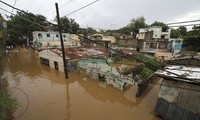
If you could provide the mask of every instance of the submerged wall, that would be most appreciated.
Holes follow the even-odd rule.
[[[161,85],[159,93],[158,98],[155,109],[155,111],[158,115],[167,120],[200,120],[200,87],[199,85],[191,84],[185,82],[179,81],[174,81],[167,79],[169,80],[164,79]]]

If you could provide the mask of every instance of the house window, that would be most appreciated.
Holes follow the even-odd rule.
[[[47,37],[50,37],[50,34],[46,34]]]
[[[42,34],[40,33],[39,32],[38,37],[42,37]]]

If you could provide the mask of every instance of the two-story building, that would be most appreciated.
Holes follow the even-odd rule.
[[[181,49],[183,39],[179,38],[170,38],[171,29],[170,28],[165,30],[163,30],[163,28],[159,26],[150,26],[152,27],[144,28],[139,29],[139,32],[136,37],[137,39],[137,45],[140,50],[144,52],[148,52],[150,51],[155,53],[157,51],[169,51],[173,53],[178,53]]]
[[[33,34],[33,45],[36,47],[48,47],[46,46],[55,47],[60,46],[60,36],[59,32],[51,32],[39,31],[35,31],[31,34]],[[66,46],[80,46],[79,40],[77,35],[73,34],[66,33],[62,33],[64,44]]]
[[[140,39],[144,40],[144,39],[148,40],[149,38],[149,40],[153,38],[154,40],[159,39],[168,39],[170,38],[171,30],[170,28],[164,31],[162,28],[163,27],[157,26],[150,26],[152,27],[145,28],[141,28],[140,27],[139,32],[136,37],[137,38],[140,40]],[[148,36],[150,37],[147,37]]]

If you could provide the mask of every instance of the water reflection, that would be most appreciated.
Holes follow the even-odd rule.
[[[24,115],[19,118],[19,120],[83,120],[125,120],[130,120],[134,119],[147,120],[159,119],[154,115],[153,110],[156,100],[159,87],[157,86],[151,86],[149,90],[145,95],[139,98],[135,98],[135,87],[131,86],[124,91],[121,91],[109,85],[102,87],[99,81],[88,78],[84,81],[85,76],[85,72],[83,71],[80,73],[74,72],[70,72],[68,81],[64,78],[64,73],[57,71],[39,63],[36,54],[30,49],[25,49],[20,52],[13,52],[3,59],[4,69],[4,76],[9,82],[10,86],[15,86],[21,89],[26,92],[29,97],[30,103],[29,107],[27,111]],[[16,90],[15,97],[22,103],[26,103],[26,99],[19,99],[24,97],[19,94]],[[15,113],[15,116],[19,115],[23,110],[25,106],[22,105]]]

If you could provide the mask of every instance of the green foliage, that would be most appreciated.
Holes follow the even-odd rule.
[[[187,28],[183,26],[181,26],[177,29],[171,29],[171,36],[169,37],[173,38],[177,38],[185,36],[187,32]]]
[[[130,35],[131,32],[135,32],[133,33],[136,34],[139,32],[139,28],[144,28],[148,26],[145,22],[145,18],[142,16],[140,17],[139,17],[131,19],[130,23],[125,27],[123,27],[117,30],[112,30],[112,34],[114,32],[122,33],[120,34]]]
[[[31,13],[28,13],[26,14],[22,12],[16,12],[18,13],[14,16],[10,16],[10,18],[7,22],[7,27],[8,25],[7,31],[8,35],[7,44],[18,45],[23,44],[25,43],[27,38],[32,39],[32,32],[35,31],[42,31],[46,29],[43,27],[41,27],[47,25],[45,21],[47,19],[44,16],[40,15],[35,15]],[[41,26],[35,25],[38,24],[43,25]],[[31,21],[33,22],[28,22]],[[37,23],[35,24],[33,23]],[[28,20],[30,21],[27,21]]]
[[[145,64],[146,66],[147,67],[152,70],[155,71],[161,67],[161,65],[160,61],[159,61],[154,57],[147,54],[142,53],[141,52],[138,56],[139,59],[147,63]]]
[[[166,24],[162,22],[154,21],[156,22],[154,22],[149,26],[162,26],[160,27],[166,26]]]
[[[146,67],[143,67],[140,73],[140,76],[144,79],[146,79],[150,77],[153,73],[154,72],[150,69]]]
[[[131,33],[132,31],[130,27],[122,27],[124,28],[120,28],[118,31],[119,33],[127,35],[130,35],[130,31]]]
[[[180,26],[178,29],[180,36],[182,36],[186,35],[187,32],[187,28],[184,26]]]
[[[67,17],[63,17],[61,18],[60,19],[60,20],[63,26],[63,31],[68,33],[72,33],[70,32],[74,33],[78,33],[79,29],[79,24],[75,22],[75,20],[71,18],[70,19]]]
[[[6,93],[0,92],[0,119],[5,119],[7,114],[7,110],[10,109],[14,109],[18,107],[19,105],[19,104],[16,100],[11,97],[11,95]]]
[[[90,35],[97,33],[98,32],[94,29],[90,27],[86,28],[79,28],[79,33],[85,35],[85,36]]]
[[[177,29],[171,29],[171,32],[170,37],[173,38],[179,38],[180,35]]]
[[[188,31],[182,38],[184,39],[183,43],[184,41],[184,47],[185,47],[189,48],[189,50],[195,50],[200,48],[200,26],[194,26],[191,31]],[[200,51],[199,49],[198,51]]]
[[[155,22],[150,25],[153,26],[158,26],[162,27],[162,31],[164,32],[168,31],[166,30],[170,28],[164,23],[162,22],[155,21]]]
[[[131,19],[131,22],[129,23],[127,27],[128,27],[132,30],[129,32],[133,32],[132,31],[136,33],[138,33],[139,29],[139,28],[143,28],[147,27],[147,24],[145,23],[145,19],[142,15],[141,17]]]

